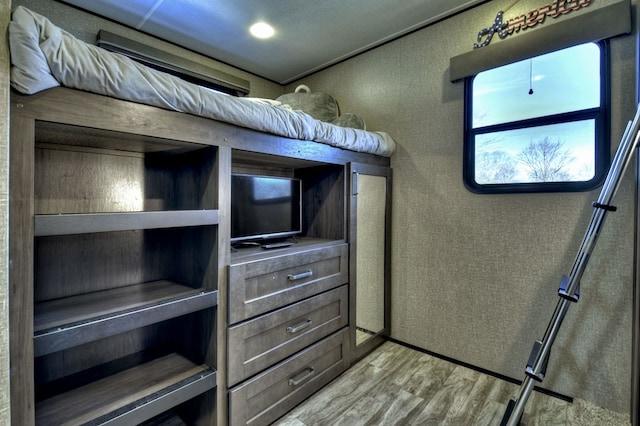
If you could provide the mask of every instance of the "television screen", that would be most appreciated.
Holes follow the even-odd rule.
[[[293,235],[301,232],[301,180],[294,178],[288,178],[269,176],[262,176],[243,174],[232,174],[231,181],[231,242],[262,239],[281,238]]]

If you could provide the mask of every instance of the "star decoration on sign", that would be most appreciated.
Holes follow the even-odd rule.
[[[503,22],[503,11],[499,11],[497,15],[492,26],[488,28],[483,29],[479,31],[477,39],[478,43],[474,43],[474,48],[479,48],[487,46],[491,41],[494,34],[498,33],[499,37],[503,38],[507,36],[508,22]],[[486,37],[481,43],[481,41],[485,35]]]

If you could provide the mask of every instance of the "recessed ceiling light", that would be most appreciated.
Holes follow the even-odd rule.
[[[252,35],[258,38],[264,39],[269,38],[273,36],[275,32],[274,28],[271,25],[261,22],[254,24],[250,27],[250,31]]]

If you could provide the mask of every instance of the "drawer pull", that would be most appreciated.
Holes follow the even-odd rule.
[[[290,378],[288,382],[289,386],[297,386],[304,382],[315,374],[315,371],[313,367],[309,367],[299,373],[295,376],[291,378]]]
[[[307,328],[312,325],[312,320],[311,318],[307,318],[304,322],[294,326],[287,326],[286,330],[288,334],[294,334],[298,332]]]
[[[300,280],[304,278],[308,278],[313,276],[313,270],[309,270],[305,272],[301,272],[298,274],[294,274],[296,275],[291,274],[287,275],[287,279],[290,281],[295,281]]]
[[[312,270],[308,270],[308,271],[293,275],[294,274],[289,274],[286,278],[290,281],[294,281],[306,278],[311,277],[313,276],[313,272]]]

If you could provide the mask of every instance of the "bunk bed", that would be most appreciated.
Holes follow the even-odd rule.
[[[10,22],[11,74],[9,245],[11,400],[12,424],[63,424],[67,421],[100,424],[269,424],[336,377],[364,353],[355,346],[355,244],[349,244],[355,225],[351,175],[380,174],[390,185],[389,162],[396,145],[387,134],[334,126],[269,100],[240,98],[197,86],[78,40],[43,17],[19,6]],[[231,175],[235,172],[291,176],[304,182],[302,232],[294,246],[275,251],[251,248],[239,254],[230,250]],[[277,338],[265,336],[277,327],[282,332]],[[242,358],[246,347],[254,348],[249,360]],[[388,195],[378,202],[388,209]]]
[[[179,78],[147,67],[123,56],[86,43],[51,23],[48,19],[20,5],[13,13],[9,29],[12,68],[11,73],[11,86],[23,94],[33,94],[59,85],[196,115],[294,139],[309,140],[351,150],[390,157],[396,147],[393,139],[383,132],[372,132],[338,126],[316,120],[303,112],[291,110],[273,100],[235,97],[190,83]]]

